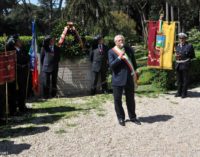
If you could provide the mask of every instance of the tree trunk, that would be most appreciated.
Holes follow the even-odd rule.
[[[147,44],[147,38],[148,34],[147,31],[148,33],[147,28],[145,23],[146,19],[145,16],[143,12],[140,12],[141,19],[141,23],[143,32],[143,38],[145,45],[144,44],[145,48]]]
[[[61,14],[61,12],[63,0],[60,0],[59,4],[59,8],[58,8]]]
[[[167,1],[166,4],[166,21],[169,21],[169,6]]]
[[[199,30],[200,28],[200,8],[199,10]]]
[[[181,26],[180,15],[180,10],[178,6],[178,32],[179,34],[181,30]]]
[[[171,13],[171,21],[174,21],[174,14],[173,7],[172,5],[170,9]]]

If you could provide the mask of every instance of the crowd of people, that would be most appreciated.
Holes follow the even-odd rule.
[[[137,65],[133,48],[126,45],[124,35],[116,35],[114,38],[115,47],[109,49],[105,44],[103,36],[99,35],[94,38],[93,44],[90,48],[91,74],[91,95],[97,94],[98,80],[100,77],[100,84],[102,93],[108,93],[108,86],[107,82],[108,68],[110,68],[112,75],[112,86],[115,112],[120,125],[125,127],[125,113],[122,104],[122,96],[124,90],[128,114],[130,121],[138,125],[142,124],[137,118],[135,108],[136,105],[134,96],[135,86],[135,76],[138,76],[137,69]],[[13,35],[7,39],[7,50],[15,50],[17,55],[16,72],[16,80],[8,84],[8,93],[9,115],[12,116],[21,115],[29,110],[26,106],[27,92],[30,72],[29,67],[30,58],[28,52],[25,51],[18,35]],[[44,38],[40,53],[41,57],[42,85],[42,92],[43,98],[48,99],[57,95],[57,80],[59,67],[60,55],[61,53],[59,47],[55,43],[55,38],[49,35]],[[195,57],[193,46],[186,42],[187,35],[184,33],[178,33],[179,43],[176,47],[176,70],[178,85],[178,90],[175,96],[184,98],[187,97],[188,80],[191,59]],[[5,88],[0,88],[0,94],[1,118],[3,115],[3,106],[5,106]]]
[[[6,90],[5,84],[1,85],[0,92],[0,119],[6,116],[20,116],[26,113],[30,110],[26,105],[27,95],[28,97],[28,91],[30,91],[31,74],[30,67],[30,59],[29,52],[25,51],[24,46],[23,48],[22,42],[19,35],[16,34],[11,36],[7,39],[6,46],[6,51],[15,51],[16,55],[16,61],[15,80],[11,82],[8,82],[8,91],[6,96]],[[41,94],[43,98],[47,99],[51,97],[55,97],[57,93],[57,79],[59,66],[60,56],[60,49],[56,46],[55,42],[55,38],[49,35],[44,38],[41,48],[40,56],[41,66],[41,78],[42,90]],[[8,98],[8,107],[9,111],[6,114],[6,97]]]

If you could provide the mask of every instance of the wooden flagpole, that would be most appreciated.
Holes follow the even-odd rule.
[[[8,83],[6,80],[6,125],[8,122],[8,116],[9,112],[8,99]],[[6,42],[6,34],[2,35],[4,36],[4,38],[5,44],[4,42],[5,46],[5,55],[7,55]]]

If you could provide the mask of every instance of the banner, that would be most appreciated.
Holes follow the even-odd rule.
[[[33,91],[37,94],[39,94],[39,79],[38,64],[38,59],[37,55],[38,51],[37,39],[35,25],[35,19],[32,23],[32,38],[30,50],[29,52],[30,56],[30,68],[32,72],[32,87]]]
[[[155,46],[156,44],[156,36],[158,31],[159,23],[158,21],[149,21],[148,26],[148,55],[147,66],[154,67],[160,67],[160,52],[156,50]]]
[[[170,24],[167,23],[169,22],[164,21],[163,24],[163,34],[165,34],[165,38],[166,38],[165,42],[164,51],[162,55],[162,57],[161,68],[166,69],[172,69],[172,65],[173,55],[174,48],[175,32],[175,22],[170,22]]]
[[[16,64],[16,51],[6,51],[8,52],[4,52],[0,53],[0,84],[5,84],[7,82],[11,82],[15,80]]]
[[[149,67],[163,69],[172,69],[172,65],[173,51],[174,46],[175,28],[175,22],[171,22],[163,21],[162,26],[162,32],[158,32],[159,28],[159,21],[153,22],[155,21],[150,21],[148,27],[148,57],[147,66]]]

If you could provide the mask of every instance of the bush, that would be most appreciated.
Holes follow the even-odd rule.
[[[192,61],[190,73],[190,81],[191,83],[196,82],[196,83],[200,81],[199,79],[200,73],[200,67],[199,69],[200,65],[200,57],[197,58]]]
[[[30,50],[32,36],[20,36],[20,40],[21,40],[24,47],[27,52],[29,52],[29,48]],[[5,49],[5,41],[4,37],[0,37],[0,50],[2,53]],[[44,38],[45,37],[42,36],[38,37],[38,46],[41,47],[42,43],[42,42]]]
[[[174,70],[165,70],[159,69],[155,71],[154,69],[154,78],[152,82],[153,85],[160,88],[164,90],[168,90],[175,89],[175,86],[176,78]]]
[[[69,35],[66,38],[65,42],[63,46],[61,46],[61,57],[62,59],[67,58],[83,57],[89,54],[89,50],[91,45],[92,45],[93,41],[93,37],[89,36],[84,36],[85,40],[85,49],[81,49],[80,45],[79,44],[74,37],[75,36]],[[32,36],[20,36],[20,38],[24,46],[26,51],[29,52],[29,48],[30,50]],[[106,44],[107,44],[109,48],[110,48],[114,46],[113,37],[107,36],[104,39]],[[5,45],[5,41],[3,37],[0,37],[0,50],[1,52],[4,51]],[[42,36],[38,37],[38,41],[39,53],[41,48],[42,42],[44,38],[45,37]],[[57,42],[59,39],[59,38],[57,38]],[[59,35],[60,38],[60,36],[62,32]]]
[[[153,69],[151,68],[146,67],[142,67],[141,69],[140,67],[140,75],[138,83],[142,85],[152,84],[154,86],[158,88],[160,88],[164,90],[170,89],[174,89],[175,85],[175,72],[172,70]]]
[[[175,68],[172,70],[152,69],[147,67],[141,67],[140,70],[140,77],[138,82],[142,85],[151,84],[156,87],[160,88],[164,90],[170,90],[175,89],[176,85],[176,75]],[[190,83],[199,83],[200,69],[200,57],[195,58],[197,59],[192,60],[190,71],[189,73]]]
[[[192,29],[188,32],[189,36],[188,40],[192,45],[193,43],[194,48],[198,50],[200,50],[200,31],[198,29],[194,28],[195,29]]]

